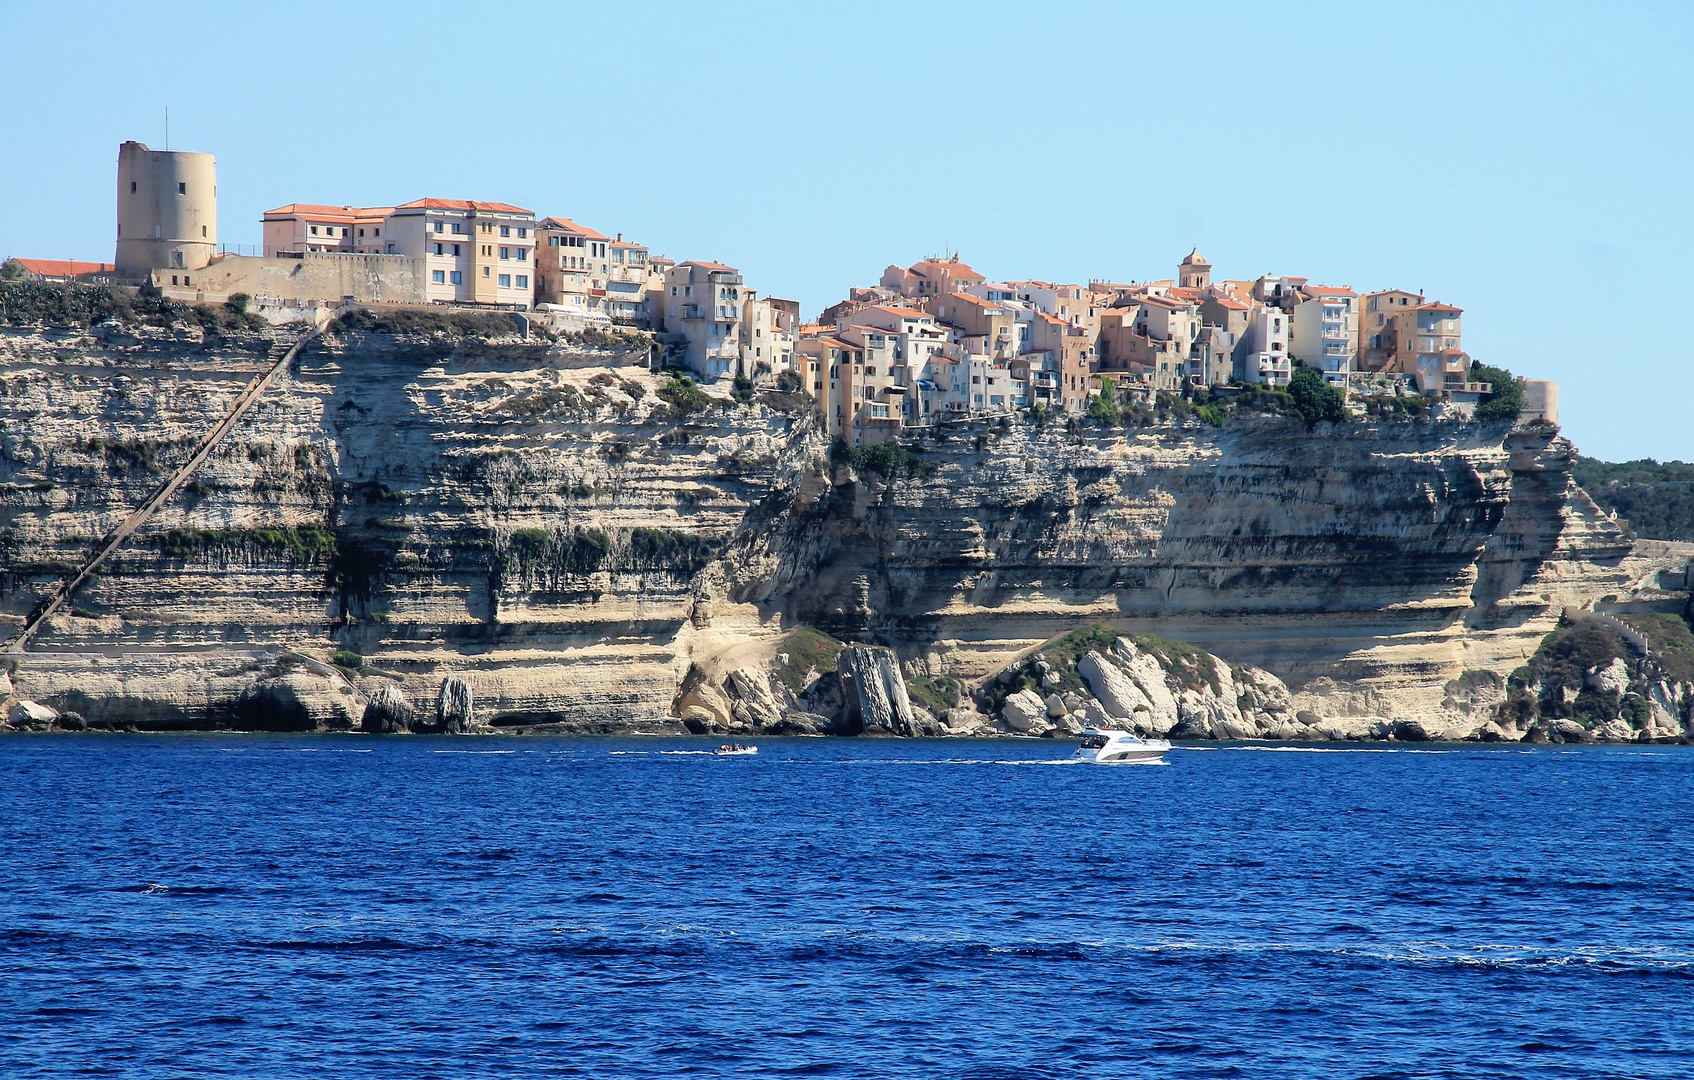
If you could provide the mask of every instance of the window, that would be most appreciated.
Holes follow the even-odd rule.
[[[459,271],[451,271],[449,275],[450,283],[457,285],[462,283],[462,273]]]
[[[519,227],[517,231],[518,238],[527,238],[527,227]]]
[[[131,193],[137,193],[138,187],[137,182],[133,181],[131,183]]]
[[[451,245],[452,250],[452,254],[456,257],[461,255],[461,245],[457,244]]]
[[[358,236],[363,239],[365,235],[365,230],[361,228],[358,231]]]
[[[443,222],[434,222],[434,232],[438,233],[438,234],[443,232]]]
[[[319,227],[315,225],[310,227],[310,231],[312,235],[319,235]]]
[[[498,277],[498,285],[501,287],[511,287],[511,274],[500,274]]]
[[[373,228],[372,232],[373,238],[381,236],[380,228]]]
[[[500,259],[505,260],[510,258],[510,249],[507,247],[500,247],[499,254]]]
[[[521,248],[516,249],[516,257],[518,261],[527,261],[527,248]]]
[[[516,284],[518,288],[529,288],[529,279],[528,275],[517,275],[516,280]]]
[[[178,284],[178,275],[172,275],[172,282],[173,286]]]
[[[442,284],[446,283],[446,272],[443,270],[434,270],[432,273],[432,282],[436,284]]]
[[[183,285],[187,286],[191,284],[190,277],[187,275],[183,275]]]
[[[202,225],[202,234],[203,238],[209,237],[208,230],[208,226]]]
[[[433,244],[433,254],[439,256],[444,254],[443,244],[440,241]]]
[[[458,223],[453,223],[451,231],[455,234],[463,234],[463,229],[462,224]]]
[[[178,186],[179,194],[186,194],[186,182],[180,182]]]
[[[484,265],[483,270],[483,276],[486,278],[490,276],[490,268]]]
[[[503,237],[510,237],[510,226],[504,226],[500,226],[500,235]]]

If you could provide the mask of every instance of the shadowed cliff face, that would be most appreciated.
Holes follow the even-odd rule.
[[[1089,622],[1196,643],[1231,662],[1264,667],[1309,693],[1301,708],[1414,712],[1462,669],[1516,667],[1565,606],[1624,591],[1642,572],[1626,538],[1569,482],[1570,446],[1549,431],[1421,422],[1307,429],[1276,418],[1110,431],[1007,422],[961,425],[917,441],[923,473],[887,478],[826,464],[827,446],[809,419],[724,400],[695,413],[672,408],[645,367],[646,341],[485,342],[345,333],[306,354],[174,502],[44,632],[18,673],[18,695],[56,701],[93,719],[243,726],[357,726],[365,694],[392,683],[414,704],[433,702],[444,677],[465,679],[483,725],[604,730],[662,724],[695,664],[731,672],[797,622],[896,647],[910,674],[982,679],[1042,641]],[[9,627],[180,460],[263,363],[267,341],[208,343],[191,334],[88,335],[0,334],[0,615]],[[336,649],[364,656],[368,666],[344,678],[324,664]]]

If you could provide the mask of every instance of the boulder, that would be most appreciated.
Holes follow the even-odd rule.
[[[13,692],[13,684],[6,670],[0,669],[0,704],[2,704],[10,698]]]
[[[1061,696],[1057,694],[1049,694],[1044,701],[1046,715],[1050,718],[1056,718],[1064,715],[1070,711]]]
[[[1053,735],[1074,736],[1082,735],[1084,729],[1082,724],[1074,717],[1070,715],[1063,715],[1053,720],[1054,730]]]
[[[73,711],[64,711],[54,720],[54,726],[60,730],[69,731],[85,731],[89,726],[85,718],[80,713]]]
[[[1546,722],[1553,742],[1575,743],[1590,742],[1594,740],[1592,734],[1580,724],[1573,720],[1563,718],[1559,718]]]
[[[737,700],[745,705],[746,721],[757,727],[775,726],[782,720],[783,708],[777,701],[771,689],[768,678],[764,671],[754,666],[731,671],[726,680],[726,687]]]
[[[844,701],[844,730],[851,734],[913,735],[914,731],[912,710],[898,662],[890,649],[850,644],[837,657],[837,673]]]
[[[1433,736],[1430,730],[1423,722],[1412,719],[1402,719],[1395,722],[1390,736],[1397,741],[1410,742],[1424,742],[1431,741]]]
[[[1473,738],[1483,742],[1495,742],[1516,741],[1517,737],[1515,734],[1510,734],[1497,723],[1491,720],[1484,723],[1475,733]]]
[[[1379,718],[1351,716],[1316,717],[1307,725],[1310,731],[1309,737],[1331,741],[1357,740],[1365,738],[1382,722]]]
[[[409,731],[415,716],[414,710],[398,686],[392,682],[382,679],[369,694],[368,701],[362,716],[361,725],[363,731],[377,733],[395,733]]]
[[[1628,723],[1620,718],[1615,718],[1599,726],[1592,733],[1596,741],[1611,743],[1625,743],[1635,741],[1637,732]]]
[[[785,710],[777,729],[778,734],[799,735],[827,734],[832,728],[833,723],[829,717],[820,714],[794,709]]]
[[[1621,694],[1629,685],[1630,675],[1627,664],[1620,658],[1614,657],[1609,664],[1590,670],[1587,674],[1585,681],[1589,688],[1600,694],[1613,693]]]
[[[474,698],[472,689],[468,683],[456,677],[445,678],[439,689],[436,706],[436,721],[440,730],[451,733],[462,733],[471,729],[474,716]]]
[[[988,719],[975,710],[966,708],[954,708],[946,711],[942,718],[949,732],[956,735],[980,730],[988,725]]]
[[[912,734],[919,737],[937,737],[947,734],[945,727],[938,718],[921,706],[912,705]]]
[[[1046,707],[1042,698],[1032,690],[1025,689],[1008,696],[1002,706],[1002,720],[1013,731],[1030,732],[1039,724],[1045,727]]]
[[[1103,728],[1113,728],[1116,723],[1112,717],[1108,715],[1098,702],[1091,699],[1082,704],[1081,708],[1076,711],[1080,720],[1086,727]]]
[[[1133,718],[1137,705],[1151,711],[1150,702],[1129,676],[1116,665],[1107,661],[1096,652],[1090,651],[1078,662],[1077,669],[1103,710],[1112,718],[1127,719]]]
[[[7,718],[12,726],[32,730],[44,730],[51,726],[59,717],[59,711],[49,706],[23,699],[14,703],[8,711]]]

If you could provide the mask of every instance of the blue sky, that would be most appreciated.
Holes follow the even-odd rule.
[[[1161,278],[1196,243],[1223,277],[1284,273],[1361,290],[1406,287],[1464,307],[1464,344],[1476,359],[1562,383],[1564,431],[1590,455],[1694,459],[1689,333],[1694,326],[1694,4],[963,4],[449,3],[236,5],[29,4],[0,0],[0,68],[13,95],[0,123],[0,255],[111,259],[116,145],[127,137],[162,146],[168,105],[173,147],[217,154],[223,242],[257,244],[262,210],[292,201],[379,205],[426,196],[503,200],[619,233],[671,256],[729,261],[761,292],[800,299],[808,316],[893,263],[952,249],[991,278]]]

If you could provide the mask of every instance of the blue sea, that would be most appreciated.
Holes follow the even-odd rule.
[[[714,759],[705,740],[222,735],[0,736],[0,1077],[720,1077],[1690,1077],[1694,1064],[1694,750],[1680,747],[1178,747],[1162,767],[1067,764],[1070,743],[764,739],[757,758]]]

